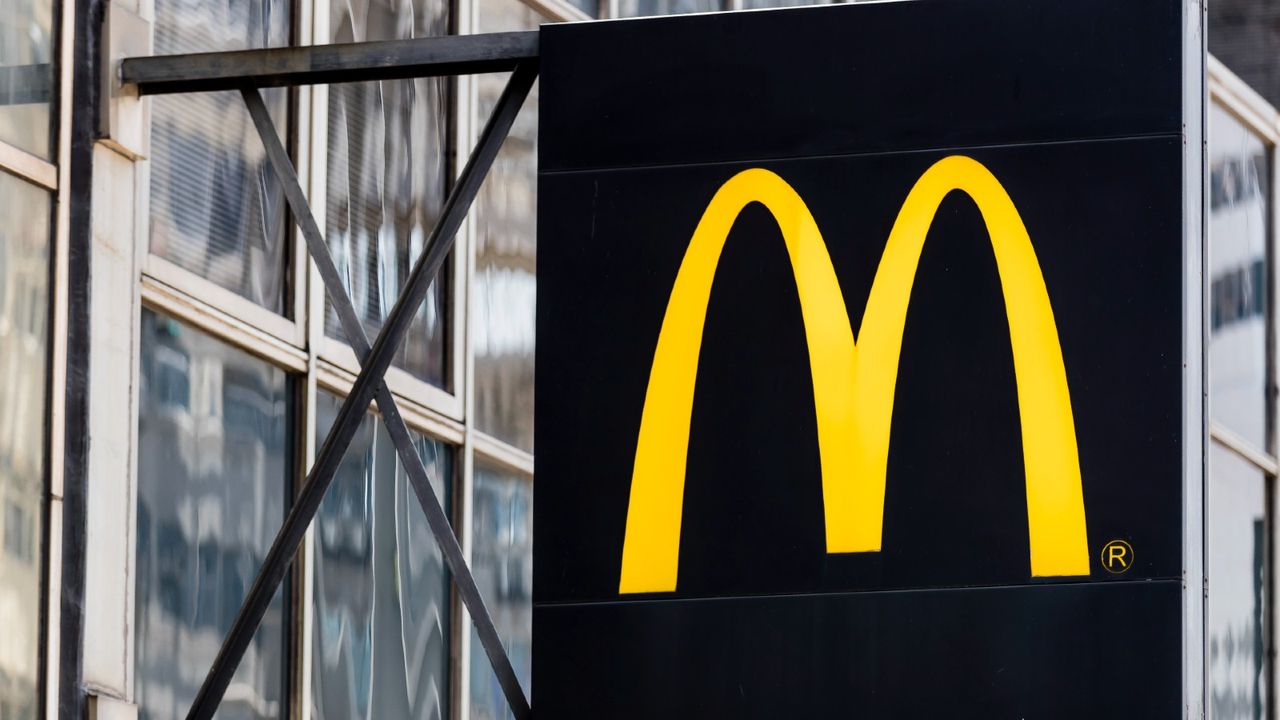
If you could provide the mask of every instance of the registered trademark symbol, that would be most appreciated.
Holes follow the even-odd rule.
[[[1134,557],[1134,551],[1130,544],[1123,540],[1116,539],[1109,542],[1104,546],[1101,556],[1103,567],[1112,574],[1121,574],[1129,570],[1132,565]]]

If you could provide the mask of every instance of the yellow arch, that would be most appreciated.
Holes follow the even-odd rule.
[[[691,413],[704,320],[715,271],[730,229],[743,207],[757,201],[769,209],[782,231],[796,280],[808,346],[817,415],[817,427],[825,499],[858,471],[848,441],[857,434],[852,406],[855,374],[853,334],[835,272],[816,223],[801,198],[779,176],[762,169],[748,169],[726,182],[712,199],[694,233],[679,270],[665,314],[651,370],[635,459],[623,552],[620,593],[672,591],[676,586],[684,482]],[[827,501],[828,526],[832,524],[832,502]]]
[[[931,166],[912,188],[894,224],[869,295],[857,350],[836,276],[817,225],[800,196],[781,177],[760,168],[735,174],[713,197],[693,235],[674,284],[655,351],[637,445],[623,551],[620,593],[667,592],[676,588],[685,470],[692,405],[705,314],[719,257],[733,222],[748,203],[760,202],[773,214],[783,235],[799,293],[813,379],[828,553],[868,552],[881,550],[886,471],[894,394],[907,308],[924,240],[940,202],[953,190],[965,191],[980,208],[990,236],[1004,293],[1016,374],[1025,464],[1032,575],[1037,576],[1088,575],[1089,569],[1085,517],[1073,417],[1059,340],[1046,287],[1028,234],[1008,194],[984,165],[964,156],[950,156]]]

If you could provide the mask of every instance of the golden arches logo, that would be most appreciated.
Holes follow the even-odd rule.
[[[955,189],[969,194],[982,213],[995,254],[1010,331],[1022,431],[1032,576],[1086,576],[1090,572],[1083,497],[1073,415],[1060,344],[1048,293],[1029,235],[1009,195],[985,166],[968,157],[950,156],[931,166],[912,187],[892,228],[871,289],[856,345],[844,300],[827,249],[815,221],[801,197],[780,176],[758,167],[740,172],[725,183],[709,203],[686,250],[668,302],[651,369],[635,457],[622,558],[620,593],[670,592],[676,589],[684,483],[697,367],[707,306],[718,261],[733,223],[746,206],[757,201],[772,213],[784,238],[799,295],[813,381],[828,553],[878,552],[881,548],[889,437],[902,338],[915,275],[927,232],[943,199]]]

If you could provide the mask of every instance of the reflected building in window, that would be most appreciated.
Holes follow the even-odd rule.
[[[526,694],[531,692],[532,630],[532,531],[533,485],[529,480],[490,466],[478,464],[474,471],[472,572],[520,683]],[[501,720],[510,716],[504,696],[474,629],[472,629],[471,682],[471,719],[476,720]]]
[[[1210,110],[1209,172],[1209,316],[1208,321],[1209,409],[1216,436],[1230,436],[1261,454],[1270,451],[1268,435],[1272,426],[1268,400],[1269,286],[1269,151],[1263,141],[1216,104]],[[1267,626],[1268,476],[1260,469],[1216,441],[1211,443],[1208,460],[1208,666],[1210,716],[1216,720],[1260,720],[1266,716],[1269,630]]]
[[[1209,270],[1210,315],[1209,319],[1210,417],[1261,450],[1266,450],[1267,416],[1266,395],[1267,373],[1267,276],[1269,165],[1266,145],[1225,111],[1215,105],[1210,112],[1209,177],[1209,227],[1210,237]]]
[[[152,98],[150,185],[150,250],[154,255],[280,314],[287,313],[285,280],[287,276],[287,212],[281,185],[269,167],[249,115],[236,91]],[[227,3],[210,0],[156,0],[155,5],[155,53],[168,54],[274,47],[288,45],[291,13],[288,0],[264,0],[252,3]],[[288,131],[288,90],[267,89],[262,94],[278,128]]]
[[[41,662],[40,635],[42,571],[41,558],[46,493],[45,448],[49,298],[49,253],[50,205],[48,193],[0,172],[0,277],[0,536],[0,623],[5,629],[0,635],[0,718],[34,719],[40,717],[38,692]]]
[[[481,430],[524,451],[533,452],[534,374],[536,291],[537,138],[539,85],[535,83],[482,185],[473,215],[476,229],[476,256],[472,292],[472,314],[476,424]],[[535,29],[542,18],[518,0],[482,0],[479,28],[486,33]],[[482,75],[477,78],[479,117],[491,114],[506,83],[508,75]]]
[[[285,373],[170,318],[148,311],[143,313],[140,390],[136,570],[136,693],[141,717],[157,720],[184,717],[230,626],[283,519],[290,478],[292,391]],[[231,683],[222,706],[225,717],[276,718],[285,716],[285,617],[282,596],[278,593]]]
[[[329,88],[326,215],[326,240],[367,336],[376,336],[406,282],[414,261],[421,255],[442,208],[450,177],[450,82],[448,78],[426,77],[373,82],[337,84]],[[330,5],[331,42],[340,43],[431,37],[449,34],[449,4],[440,0],[413,0],[401,4],[380,0],[355,0]],[[394,365],[441,388],[450,389],[452,369],[448,367],[448,302],[451,279],[447,260],[410,327]],[[348,343],[331,306],[326,315],[326,334]]]
[[[313,717],[317,720],[376,720],[383,718],[438,720],[448,717],[450,624],[450,586],[443,558],[386,429],[378,419],[369,415],[362,423],[322,503],[315,521],[315,570],[313,652]],[[451,450],[443,443],[415,434],[412,439],[442,505],[448,507],[453,464]],[[341,399],[328,394],[319,395],[316,441],[323,442],[341,406]]]
[[[26,151],[41,158],[50,159],[52,150],[51,135],[55,91],[53,54],[57,45],[53,28],[55,9],[53,0],[7,0],[0,8],[0,141]]]

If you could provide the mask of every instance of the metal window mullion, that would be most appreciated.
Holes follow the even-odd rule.
[[[462,357],[460,397],[462,402],[463,434],[460,491],[457,495],[459,512],[458,529],[463,553],[469,568],[472,564],[474,543],[473,487],[474,481],[475,384],[473,343],[475,321],[472,302],[477,244],[475,215],[469,217],[463,229],[466,241],[462,258],[464,271],[460,283],[465,301],[465,312],[461,317],[463,353]],[[475,650],[471,643],[471,620],[459,596],[455,616],[460,618],[454,644],[457,672],[453,675],[456,701],[452,709],[457,720],[465,720],[471,717],[471,656]],[[479,122],[478,101],[478,79],[472,75],[458,77],[455,112],[457,133],[456,151],[457,161],[462,162],[460,148],[475,145],[478,139],[475,125]],[[481,30],[481,0],[456,0],[455,6],[459,8],[460,32],[475,33]]]
[[[307,355],[307,367],[305,384],[306,410],[303,427],[303,469],[308,470],[313,466],[317,450],[316,434],[320,368],[320,350],[323,339],[325,311],[324,292],[318,270],[310,260],[305,239],[293,248],[298,259],[295,264],[297,281],[303,285],[303,315],[298,320],[302,327]],[[299,614],[295,619],[299,634],[294,644],[299,653],[295,674],[294,695],[290,708],[294,720],[311,720],[314,711],[312,689],[317,681],[313,661],[316,581],[315,570],[315,528],[312,522],[303,539],[303,550],[298,554],[303,563],[299,591]],[[307,187],[318,217],[325,217],[327,199],[325,181],[327,166],[327,111],[328,85],[318,85],[300,89],[298,104],[299,156],[305,156]],[[310,9],[310,17],[303,19],[303,43],[309,45],[328,42],[329,0],[314,0],[301,4]]]
[[[194,702],[187,718],[204,720],[213,716],[232,676],[323,497],[371,401],[377,396],[388,431],[397,447],[410,450],[402,460],[459,591],[467,606],[515,717],[529,718],[529,707],[478,592],[444,513],[415,451],[383,379],[411,321],[451,249],[457,231],[537,74],[536,63],[528,60],[516,68],[477,145],[445,203],[441,216],[373,346],[361,354],[363,333],[310,211],[305,209],[307,203],[256,88],[241,90],[274,168],[284,182],[286,194],[333,298],[336,309],[358,354],[366,356],[363,367],[329,431],[305,485],[277,535],[217,657]]]

